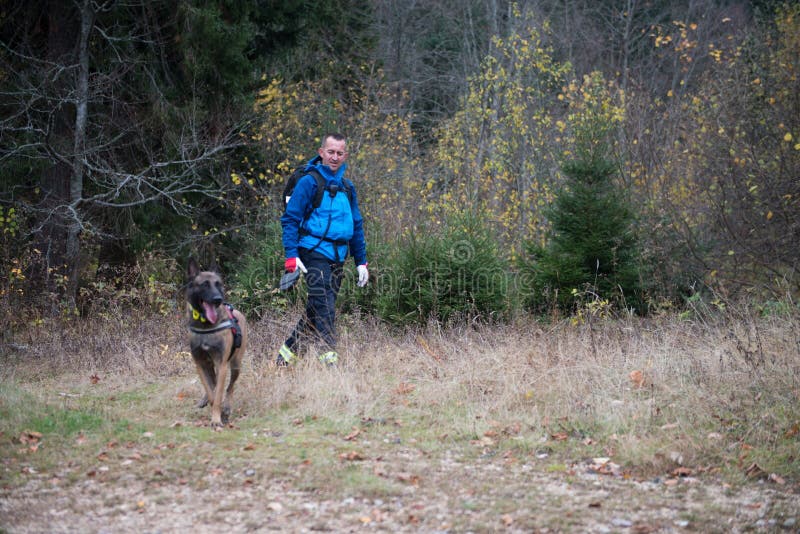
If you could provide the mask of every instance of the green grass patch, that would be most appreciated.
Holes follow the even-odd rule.
[[[40,432],[45,435],[57,435],[66,438],[81,432],[91,432],[97,430],[107,422],[103,416],[93,412],[80,409],[64,409],[45,407],[47,413],[33,418],[28,425],[32,430]]]

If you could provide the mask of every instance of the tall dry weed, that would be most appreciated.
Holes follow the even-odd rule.
[[[253,417],[283,414],[287,417],[322,417],[337,421],[413,419],[420,431],[447,435],[454,439],[475,440],[494,428],[512,428],[518,439],[533,447],[560,437],[566,441],[598,445],[596,452],[612,453],[638,465],[661,469],[674,463],[707,462],[727,456],[732,464],[743,448],[764,464],[797,444],[792,432],[800,409],[800,338],[797,315],[763,317],[739,312],[693,321],[670,317],[611,319],[580,324],[564,321],[549,325],[523,319],[506,325],[473,325],[442,329],[434,323],[424,328],[393,330],[369,317],[348,316],[339,319],[341,365],[329,369],[316,362],[312,349],[294,369],[281,369],[274,366],[275,353],[296,318],[297,310],[250,323],[250,342],[238,388],[234,409]],[[128,388],[163,383],[152,402],[169,406],[182,391],[201,393],[187,348],[183,316],[167,319],[156,317],[135,323],[124,317],[109,321],[42,326],[18,333],[12,350],[6,343],[5,377],[29,382],[68,374],[83,383],[98,372]]]

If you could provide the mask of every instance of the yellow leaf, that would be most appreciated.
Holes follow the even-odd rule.
[[[784,141],[789,142],[793,139],[793,138],[792,134],[787,132],[784,136]]]
[[[773,216],[773,212],[771,211],[769,211],[766,216],[767,220],[771,220],[771,219]]]

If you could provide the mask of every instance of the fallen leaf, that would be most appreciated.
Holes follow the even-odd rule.
[[[501,518],[501,520],[504,525],[504,526],[508,527],[512,525],[514,521],[512,517],[508,514],[504,514]]]
[[[745,469],[745,473],[747,477],[752,478],[763,478],[766,474],[761,467],[756,464],[757,463],[753,463]]]
[[[554,434],[551,434],[551,438],[557,441],[560,441],[567,440],[569,436],[566,432],[558,432]]]
[[[256,446],[252,443],[247,443],[243,448],[244,451],[251,451],[255,450]]]
[[[381,522],[385,520],[387,516],[387,514],[382,511],[381,510],[376,508],[371,511],[373,519],[377,522]]]
[[[96,374],[94,374],[90,376],[90,380],[92,384],[96,384],[100,381],[100,377]]]
[[[785,479],[775,473],[773,473],[769,475],[768,480],[775,483],[780,485],[784,485],[785,483]]]
[[[19,438],[19,442],[23,444],[30,444],[37,443],[42,439],[42,434],[39,432],[29,430],[25,430],[20,434]]]
[[[402,382],[395,388],[394,393],[402,395],[409,394],[415,390],[414,384]]]
[[[339,454],[339,458],[344,461],[360,461],[365,459],[362,454],[356,451],[350,451],[350,452]]]
[[[692,475],[694,471],[692,469],[685,467],[679,467],[675,469],[674,469],[671,474],[676,477],[687,477]]]
[[[787,438],[793,437],[799,433],[800,433],[800,423],[796,423],[783,435]]]
[[[635,370],[629,373],[629,377],[634,387],[640,388],[644,387],[645,383],[645,378],[643,372],[639,370]]]
[[[418,486],[420,481],[420,477],[416,475],[408,473],[403,472],[396,475],[397,480],[404,483],[410,484],[414,486]]]
[[[361,432],[361,431],[362,430],[357,427],[353,427],[353,431],[351,433],[344,437],[345,442],[346,441],[351,441],[355,439]]]

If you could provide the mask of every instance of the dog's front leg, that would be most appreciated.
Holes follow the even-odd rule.
[[[231,406],[234,390],[234,386],[239,376],[240,370],[238,362],[235,360],[230,362],[229,368],[230,372],[230,382],[227,388],[224,401],[222,407],[222,421],[226,423],[231,412]]]
[[[208,357],[204,358],[196,358],[194,359],[205,393],[204,397],[197,405],[198,409],[207,405],[208,400],[213,400],[216,383],[215,375],[212,361]],[[203,402],[204,399],[207,402]]]
[[[228,370],[228,363],[226,359],[223,359],[220,363],[216,378],[216,385],[213,392],[212,413],[212,427],[223,427],[222,414],[222,405]]]

